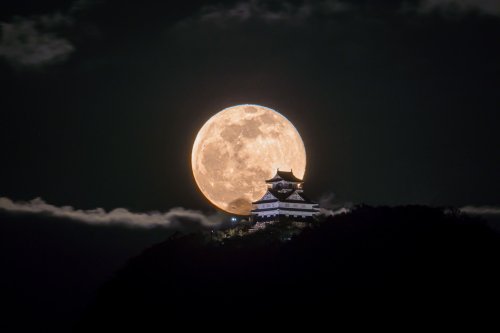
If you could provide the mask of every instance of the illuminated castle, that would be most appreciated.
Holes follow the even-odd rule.
[[[267,221],[275,221],[287,218],[299,222],[311,220],[314,215],[318,212],[317,204],[306,197],[303,193],[303,181],[294,176],[292,171],[288,172],[278,170],[274,177],[265,181],[268,185],[268,189],[266,193],[260,200],[253,202],[254,208],[251,212],[254,221],[258,222]]]

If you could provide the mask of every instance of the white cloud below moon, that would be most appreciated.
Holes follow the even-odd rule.
[[[88,224],[97,225],[121,225],[142,228],[153,228],[158,227],[179,230],[189,230],[199,228],[209,228],[219,226],[223,221],[223,215],[216,213],[210,215],[206,215],[199,211],[186,209],[179,207],[173,208],[166,212],[157,212],[139,213],[131,212],[127,209],[123,208],[117,208],[108,212],[101,208],[86,210],[76,209],[70,206],[64,206],[60,207],[47,203],[40,198],[36,198],[30,201],[24,202],[15,202],[8,198],[4,197],[0,197],[0,210],[16,214],[28,214],[46,216],[71,220]]]
[[[470,206],[465,206],[461,208],[460,209],[461,212],[472,215],[496,216],[500,216],[500,207],[490,206],[472,206],[468,205]]]

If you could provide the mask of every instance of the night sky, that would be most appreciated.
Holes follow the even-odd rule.
[[[368,1],[273,1],[181,2],[177,6],[156,1],[17,1],[3,2],[0,13],[2,40],[0,47],[0,140],[2,147],[0,194],[13,200],[29,200],[37,196],[56,205],[69,205],[84,209],[126,207],[135,211],[164,210],[177,206],[206,210],[212,209],[199,192],[191,174],[190,152],[197,131],[210,116],[226,107],[241,103],[260,104],[282,112],[297,128],[304,141],[309,159],[305,177],[308,194],[317,200],[332,191],[339,202],[379,204],[490,205],[500,202],[500,133],[498,129],[500,98],[500,5],[494,1],[383,1],[375,5]]]
[[[199,128],[216,112],[239,103],[259,104],[279,111],[294,124],[304,140],[307,156],[305,191],[314,200],[332,199],[336,205],[365,204],[377,206],[417,205],[469,207],[468,212],[486,213],[493,219],[500,217],[500,2],[496,0],[384,0],[269,1],[182,1],[177,4],[150,0],[133,1],[103,0],[3,0],[0,7],[0,284],[2,315],[20,331],[19,325],[57,327],[65,332],[103,283],[130,258],[182,228],[178,217],[210,224],[215,208],[200,194],[191,171],[191,149]],[[426,251],[439,268],[442,258],[419,246],[434,234],[432,221],[443,221],[440,213],[424,222],[425,230],[413,235],[414,227],[426,219],[413,212],[430,212],[422,208],[393,213],[381,209],[374,217],[368,214],[352,226],[327,225],[335,238],[322,240],[350,264],[349,247],[367,243],[397,256],[411,234],[418,254]],[[468,231],[449,247],[446,221],[431,251],[444,251],[458,249],[457,268],[465,255],[472,268],[478,255],[488,270],[499,249],[480,251],[485,239],[495,243],[497,238],[483,236],[480,223],[477,238],[467,239]],[[392,215],[396,243],[384,243],[386,230],[371,222],[383,222]],[[24,213],[33,205],[43,205],[41,214],[14,214],[21,211],[11,202],[23,202],[42,198],[22,207]],[[413,221],[407,234],[401,232],[394,216]],[[173,228],[158,227],[157,220],[177,221]],[[363,257],[373,249],[361,246],[359,253]],[[478,246],[474,253],[461,244]],[[402,251],[401,262],[407,263],[407,253]],[[129,228],[142,223],[149,228]],[[116,222],[126,218],[128,226]],[[357,217],[343,217],[349,222]],[[493,229],[500,230],[498,220]]]

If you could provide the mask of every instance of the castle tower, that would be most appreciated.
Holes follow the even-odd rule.
[[[303,181],[294,176],[292,171],[288,172],[278,170],[274,177],[265,181],[268,185],[268,189],[266,193],[260,200],[253,202],[254,209],[251,211],[254,221],[258,222],[269,221],[277,221],[285,217],[297,222],[306,222],[311,219],[318,211],[318,205],[306,197],[303,192]]]

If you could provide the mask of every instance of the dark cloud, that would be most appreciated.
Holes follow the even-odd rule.
[[[137,213],[131,212],[124,208],[117,208],[107,212],[103,208],[98,208],[90,210],[81,210],[68,206],[59,207],[46,203],[43,199],[37,198],[27,202],[15,202],[8,198],[4,197],[0,197],[0,209],[11,213],[32,214],[59,218],[63,218],[93,225],[124,225],[132,227],[146,228],[161,227],[178,230],[189,230],[195,228],[205,228],[218,226],[223,221],[223,216],[219,214],[206,215],[201,212],[177,207],[163,213],[159,212]]]
[[[102,0],[76,0],[71,6],[69,10],[70,15],[71,14],[77,14],[88,11],[97,6],[104,3],[106,1]]]
[[[72,18],[61,13],[57,13],[52,15],[44,15],[32,18],[17,18],[10,22],[1,22],[0,56],[7,60],[10,64],[21,66],[42,66],[63,61],[75,50],[74,45],[67,39],[59,35],[56,31],[60,28],[65,27],[72,24]]]
[[[341,203],[335,200],[335,195],[332,191],[324,194],[320,197],[318,201],[319,207],[319,211],[320,215],[329,216],[336,216],[334,215],[349,213],[353,207],[353,203]]]
[[[436,10],[447,12],[456,13],[466,12],[471,11],[477,11],[482,13],[496,16],[500,15],[500,1],[496,0],[424,0],[420,2],[420,10],[423,12],[430,12]]]
[[[219,4],[206,6],[202,7],[196,16],[189,21],[195,20],[203,22],[226,23],[236,21],[243,21],[256,20],[269,23],[278,22],[284,22],[297,23],[312,17],[318,14],[326,15],[346,11],[350,9],[351,5],[344,1],[337,0],[315,1],[304,1],[299,3],[287,1],[277,2],[273,2],[257,0],[252,0],[248,1],[241,1],[228,5]]]
[[[25,67],[41,67],[52,64],[63,62],[74,52],[76,48],[72,39],[66,36],[68,31],[76,26],[76,21],[83,17],[94,8],[103,2],[98,0],[75,0],[67,9],[50,12],[46,14],[38,14],[14,16],[10,19],[0,23],[1,30],[0,39],[0,56],[14,66]],[[88,30],[89,26],[84,26]]]
[[[333,15],[352,11],[369,12],[376,12],[380,11],[389,12],[398,15],[402,13],[412,13],[427,14],[437,11],[445,13],[465,13],[471,11],[475,11],[491,15],[500,15],[500,2],[496,0],[434,0],[383,2],[376,5],[372,3],[362,3],[354,1],[344,0],[307,1],[283,1],[277,2],[262,0],[248,0],[224,4],[207,5],[201,8],[195,16],[186,21],[181,21],[181,24],[195,21],[228,24],[232,22],[258,21],[269,23],[300,23],[311,18],[328,17]]]
[[[9,21],[1,22],[0,56],[13,65],[25,67],[38,67],[65,61],[76,49],[74,41],[65,35],[69,26],[74,26],[77,20],[106,2],[95,0],[76,0],[63,11],[44,15],[16,17]],[[174,20],[174,26],[184,26],[199,23],[208,23],[229,26],[234,23],[253,22],[272,24],[285,24],[294,25],[303,23],[309,20],[332,17],[338,14],[353,12],[365,13],[378,11],[377,7],[372,4],[367,4],[346,0],[302,1],[284,1],[249,0],[225,3],[221,2],[203,6],[195,10],[189,15],[178,17]],[[491,0],[423,0],[397,3],[389,6],[385,3],[381,4],[380,8],[389,9],[393,14],[408,13],[415,13],[426,14],[437,11],[444,12],[452,11],[461,13],[473,10],[492,15],[500,15],[500,2]]]

